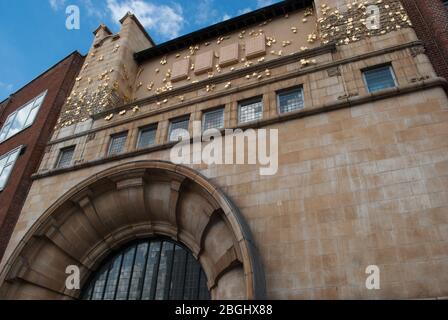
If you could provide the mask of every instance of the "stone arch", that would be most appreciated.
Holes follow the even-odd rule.
[[[12,299],[77,299],[80,292],[65,289],[65,268],[69,265],[79,265],[81,272],[81,283],[85,282],[91,273],[96,270],[107,255],[132,240],[156,236],[166,236],[187,246],[199,261],[207,277],[207,284],[213,299],[239,298],[246,299],[265,299],[265,282],[263,269],[248,226],[239,211],[223,193],[199,173],[189,168],[162,161],[139,161],[116,166],[94,175],[74,187],[48,208],[30,229],[11,255],[1,275],[0,297]]]

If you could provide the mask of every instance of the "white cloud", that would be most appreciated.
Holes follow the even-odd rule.
[[[203,0],[195,2],[194,7],[196,8],[195,21],[196,24],[203,24],[207,23],[214,22],[218,19],[219,19],[219,12],[215,7],[214,0]]]
[[[242,15],[246,13],[250,12],[253,10],[249,7],[247,8],[246,8],[238,10],[238,15]]]
[[[12,91],[13,87],[13,85],[11,84],[5,83],[0,81],[0,88],[1,88],[9,92]]]
[[[274,3],[275,2],[277,1],[273,0],[257,0],[257,7],[259,8],[268,6]]]
[[[92,0],[82,0],[82,3],[84,6],[88,15],[88,16],[92,16],[100,18],[102,18],[106,15],[104,15],[104,10],[98,7],[95,7]]]
[[[222,19],[222,21],[229,20],[231,17],[229,14],[225,13]]]
[[[107,6],[112,14],[112,19],[117,22],[128,12],[134,13],[145,28],[147,28],[165,38],[175,38],[179,35],[185,22],[182,8],[179,4],[172,4],[171,6],[165,5],[157,5],[147,1],[139,0],[127,0],[123,1],[111,0],[107,0]]]
[[[58,10],[62,7],[64,6],[66,0],[49,0],[50,5],[53,10]]]

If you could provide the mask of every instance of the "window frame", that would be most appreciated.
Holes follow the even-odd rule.
[[[0,160],[5,159],[3,158],[8,158],[13,154],[17,152],[17,156],[12,165],[10,172],[9,172],[7,178],[6,176],[5,182],[3,186],[0,185],[0,192],[4,191],[7,185],[12,172],[14,172],[13,171],[20,156],[24,147],[22,144],[21,146],[17,147],[6,153],[2,155],[0,155]],[[4,169],[8,163],[9,162],[6,162],[4,167],[0,168],[0,177],[3,172]]]
[[[299,85],[299,86],[290,87],[288,88],[276,91],[277,109],[278,114],[288,114],[293,112],[297,112],[301,110],[305,109],[305,103],[304,90],[303,85]],[[302,107],[289,111],[282,112],[281,109],[280,100],[280,96],[281,94],[285,94],[296,91],[299,89],[302,95]]]
[[[188,126],[187,131],[189,131],[190,125],[191,115],[186,116],[174,118],[169,120],[168,137],[167,136],[168,143],[176,143],[180,141],[179,139],[177,140],[171,140],[172,129],[172,125],[175,123],[186,121],[188,122]]]
[[[259,96],[258,96],[243,100],[239,101],[238,102],[238,123],[239,125],[243,125],[247,124],[254,123],[263,119],[264,107],[263,95]],[[241,122],[241,109],[242,107],[257,103],[257,102],[261,102],[261,114],[260,118],[244,122]]]
[[[376,65],[362,69],[361,70],[363,81],[366,89],[369,94],[378,92],[384,90],[390,89],[398,87],[398,83],[393,67],[391,63],[386,63],[382,64]],[[374,91],[370,91],[367,79],[366,80],[365,72],[371,71],[377,69],[383,68],[387,66],[392,76],[392,78],[394,82],[394,87],[390,87],[381,89]]]
[[[149,148],[157,144],[157,137],[158,123],[153,123],[155,124],[152,124],[141,127],[138,128],[138,135],[136,145],[136,149],[140,150],[142,149]],[[142,133],[143,132],[147,130],[154,130],[155,132],[155,134],[154,143],[148,146],[142,147],[139,146]]]
[[[62,169],[70,167],[72,165],[76,149],[76,145],[72,145],[72,146],[65,147],[60,149],[59,152],[59,154],[56,162],[55,169]],[[69,151],[67,150],[72,150],[73,148],[73,153],[71,159],[70,158],[70,163],[66,166],[61,166],[60,163],[63,153]]]
[[[7,134],[3,140],[0,139],[0,143],[2,143],[22,132],[33,125],[38,116],[41,107],[44,103],[48,90],[46,90],[41,93],[21,106],[11,113],[7,117],[0,130],[0,136],[0,138],[2,134],[7,124],[9,124],[8,133],[11,129],[11,125],[15,120],[17,116],[23,109],[33,103],[33,105],[28,114],[23,127],[19,131],[9,136]],[[36,114],[34,117],[33,121],[27,124],[29,117],[32,111],[37,108]],[[38,107],[34,108],[34,104],[37,100],[41,98],[42,96],[42,101]]]
[[[202,116],[201,127],[202,133],[206,131],[207,130],[214,129],[221,130],[225,128],[225,106],[221,106],[210,109],[209,109],[202,111]],[[206,114],[212,113],[217,111],[221,111],[222,113],[222,126],[218,128],[209,128],[204,130],[205,118]]]
[[[128,137],[128,131],[122,131],[122,132],[110,135],[109,143],[107,152],[107,156],[111,157],[112,156],[116,156],[124,153],[126,149],[126,145]],[[121,136],[125,136],[125,141],[123,145],[123,149],[118,153],[113,153],[112,155],[111,151],[114,140],[115,139]]]

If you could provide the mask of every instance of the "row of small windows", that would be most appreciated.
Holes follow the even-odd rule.
[[[396,87],[396,81],[394,73],[390,65],[384,65],[367,69],[363,71],[363,76],[368,92],[372,93],[381,90],[389,88]],[[304,108],[304,95],[302,86],[279,91],[277,95],[278,112],[282,114],[299,110]],[[238,109],[238,120],[239,124],[245,124],[263,119],[263,103],[262,96],[260,96],[239,102]],[[202,120],[202,130],[215,129],[224,129],[224,108],[222,107],[204,113]],[[170,122],[168,138],[169,142],[179,141],[189,129],[190,115],[174,119]],[[154,124],[140,129],[137,141],[137,148],[141,149],[150,147],[156,143],[157,124]],[[111,156],[120,154],[124,151],[127,139],[128,132],[123,132],[111,136],[107,154]],[[61,150],[57,163],[58,168],[66,167],[70,165],[74,152],[74,146]]]

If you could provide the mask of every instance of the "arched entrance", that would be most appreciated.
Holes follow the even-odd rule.
[[[242,216],[221,191],[192,169],[166,162],[152,161],[140,161],[117,166],[97,174],[76,186],[47,209],[25,236],[8,261],[0,277],[0,297],[12,299],[77,299],[81,297],[81,290],[69,290],[65,288],[66,267],[70,265],[80,266],[83,287],[94,273],[101,269],[102,263],[111,253],[133,241],[154,237],[166,237],[186,247],[200,264],[207,279],[207,287],[213,299],[239,298],[244,299],[265,299],[265,285],[263,269],[249,229]]]

